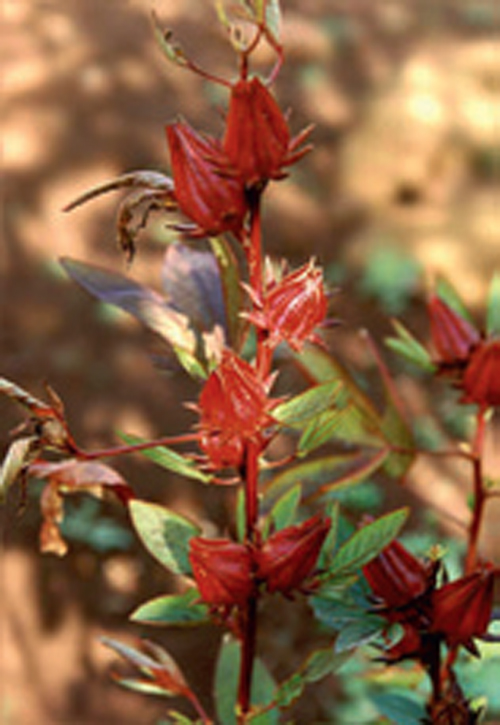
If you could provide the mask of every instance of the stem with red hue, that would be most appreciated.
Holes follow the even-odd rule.
[[[81,460],[88,461],[104,458],[108,458],[150,449],[163,446],[195,441],[199,440],[199,434],[194,433],[170,437],[164,437],[150,441],[147,441],[135,444],[124,445],[106,449],[102,449],[94,451],[87,451],[79,449],[76,456]]]
[[[484,510],[484,506],[487,496],[483,485],[482,466],[482,456],[484,445],[484,439],[486,423],[485,416],[487,408],[480,407],[477,413],[477,418],[476,431],[472,448],[473,483],[474,493],[474,505],[471,523],[469,529],[469,538],[465,566],[465,574],[471,573],[476,567],[477,563],[478,551],[477,553],[479,534]]]
[[[245,723],[251,707],[251,687],[256,645],[258,591],[256,587],[239,614],[242,634],[238,697],[238,725]],[[249,282],[257,300],[263,299],[263,275],[261,229],[261,189],[252,188],[247,191],[247,199],[250,212],[250,224],[247,254],[249,273]],[[258,515],[258,481],[259,465],[258,460],[261,447],[258,442],[249,440],[246,444],[245,458],[241,473],[245,488],[245,541],[250,547],[256,543]],[[257,341],[256,370],[263,379],[269,374],[271,359],[265,343],[267,337],[260,330],[256,330]]]
[[[255,657],[257,622],[257,611],[258,593],[256,588],[248,599],[245,606],[240,611],[240,628],[242,632],[241,659],[239,678],[238,701],[238,722],[244,723],[251,706],[251,688],[253,669]],[[258,464],[259,448],[258,444],[251,441],[246,444],[245,460],[243,474],[245,485],[245,540],[250,545],[255,544],[258,515]]]

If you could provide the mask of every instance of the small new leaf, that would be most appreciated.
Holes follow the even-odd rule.
[[[432,374],[435,369],[429,353],[423,345],[407,330],[402,323],[397,320],[392,320],[392,323],[398,337],[386,338],[385,342],[388,347],[419,367]]]
[[[180,595],[168,595],[154,598],[139,606],[130,616],[131,621],[164,626],[191,626],[209,622],[209,612],[207,606],[199,601],[199,593],[197,589],[193,588]]]
[[[154,34],[160,48],[168,60],[179,66],[184,67],[188,66],[188,61],[181,47],[172,41],[172,30],[165,30],[162,28],[157,14],[153,11],[151,14]]]
[[[500,335],[500,274],[496,273],[494,276],[489,289],[486,318],[486,332],[488,336]]]

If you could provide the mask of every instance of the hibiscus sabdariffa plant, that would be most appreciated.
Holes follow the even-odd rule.
[[[166,55],[185,72],[195,72],[227,89],[228,104],[222,132],[217,138],[194,129],[183,119],[166,127],[172,177],[156,171],[134,171],[92,189],[67,206],[67,211],[102,193],[123,188],[133,190],[118,209],[118,239],[129,260],[133,259],[138,235],[153,211],[165,212],[179,239],[167,249],[164,271],[165,298],[120,274],[69,259],[61,260],[68,274],[97,297],[127,310],[168,341],[181,366],[200,383],[198,399],[189,405],[198,418],[190,432],[149,442],[124,433],[122,444],[111,449],[86,451],[77,444],[69,430],[61,401],[51,389],[46,403],[6,380],[1,381],[2,390],[29,411],[28,434],[14,440],[2,469],[2,491],[19,479],[24,488],[32,477],[47,481],[40,501],[43,517],[41,549],[61,555],[68,548],[58,528],[64,515],[63,497],[82,490],[98,496],[108,489],[130,510],[131,524],[151,554],[179,578],[179,591],[144,603],[130,616],[134,622],[180,626],[215,622],[230,636],[223,639],[215,679],[215,716],[207,712],[176,663],[164,650],[148,640],[137,648],[104,637],[104,642],[138,668],[140,675],[117,679],[140,692],[183,697],[193,705],[198,723],[273,723],[302,693],[306,685],[337,671],[357,648],[371,640],[388,668],[408,660],[416,663],[432,685],[419,704],[421,721],[436,723],[474,723],[478,715],[461,688],[453,667],[460,647],[478,655],[475,639],[485,636],[492,616],[494,580],[499,569],[480,557],[479,534],[485,503],[498,492],[487,489],[482,469],[482,442],[489,409],[500,404],[500,352],[492,329],[486,337],[436,295],[429,303],[434,358],[401,326],[393,346],[431,371],[450,376],[463,393],[462,402],[477,404],[477,432],[470,451],[459,448],[446,454],[466,457],[472,464],[474,499],[463,575],[450,582],[439,558],[419,559],[396,539],[409,513],[405,508],[354,524],[344,518],[335,495],[378,472],[401,481],[418,453],[412,430],[394,383],[373,342],[366,338],[381,377],[385,398],[381,413],[341,364],[328,353],[318,331],[329,322],[328,296],[321,269],[313,258],[295,271],[266,261],[262,241],[261,211],[269,183],[286,178],[288,168],[310,151],[310,127],[294,135],[271,90],[283,60],[277,0],[242,2],[233,18],[218,4],[219,17],[229,33],[239,63],[236,81],[216,78],[185,56],[155,20],[155,30]],[[101,460],[140,451],[164,467],[206,485],[237,489],[231,526],[210,538],[194,523],[167,508],[137,499],[132,486]],[[260,602],[268,596],[307,597],[315,615],[331,633],[331,643],[311,652],[299,669],[277,684],[256,654]],[[305,374],[311,386],[299,395],[277,397],[272,391],[278,372],[275,351],[279,345]],[[267,79],[252,73],[252,56],[259,43],[268,43],[277,56]],[[276,435],[291,436],[296,451],[284,461],[269,461],[265,453]],[[202,302],[193,316],[181,299],[186,284],[195,287]],[[194,722],[186,716],[170,711],[169,722]],[[336,445],[333,456],[315,453],[325,444]],[[177,444],[192,444],[191,454],[174,450]],[[500,315],[490,311],[490,328],[495,327]],[[207,320],[204,314],[214,298],[217,302]],[[59,460],[46,460],[46,451],[56,452]]]

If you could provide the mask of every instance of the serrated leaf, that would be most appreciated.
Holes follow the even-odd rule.
[[[129,505],[133,525],[147,550],[164,566],[172,572],[178,574],[191,574],[191,567],[188,556],[190,539],[200,534],[200,529],[182,516],[160,505],[139,501],[132,501]]]
[[[180,595],[168,595],[154,598],[144,603],[135,609],[130,616],[131,621],[166,626],[185,626],[198,625],[209,621],[209,614],[207,606],[199,601],[199,591],[193,588]]]
[[[207,483],[211,482],[211,476],[200,471],[192,460],[165,446],[159,446],[153,448],[141,451],[141,454],[158,465],[180,475]],[[130,445],[134,445],[147,442],[147,440],[135,435],[127,434],[121,432],[117,433],[124,442]]]
[[[406,507],[387,514],[368,524],[357,531],[341,546],[332,561],[329,572],[330,576],[344,575],[357,570],[380,553],[399,533],[409,515],[409,511]]]
[[[427,350],[407,329],[399,320],[391,320],[392,324],[397,334],[397,337],[386,338],[385,342],[387,346],[407,359],[419,367],[430,373],[434,372],[435,366],[432,362],[430,354]]]
[[[489,288],[486,317],[486,332],[488,336],[500,335],[500,274],[496,273],[493,278]]]
[[[300,484],[297,484],[284,494],[273,506],[266,519],[266,523],[264,531],[264,537],[268,534],[270,529],[280,530],[290,525],[294,522],[297,510],[302,494],[302,488]]]
[[[237,721],[235,711],[237,703],[237,694],[241,655],[240,644],[226,637],[222,644],[217,663],[215,679],[215,699],[217,715],[217,721],[226,725],[236,725]],[[274,700],[275,684],[267,669],[260,659],[255,659],[251,699],[252,706],[266,706]],[[251,718],[252,725],[279,725],[279,715],[276,709]]]

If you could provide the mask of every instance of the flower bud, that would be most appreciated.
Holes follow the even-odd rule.
[[[436,362],[446,366],[460,364],[467,360],[472,349],[480,340],[479,332],[465,319],[459,315],[451,308],[437,295],[433,295],[428,304],[428,310],[430,321],[431,339],[437,355]]]
[[[461,386],[465,392],[461,402],[470,403],[475,403],[481,406],[491,407],[500,405],[500,340],[491,340],[481,343],[472,353],[469,362],[465,370]]]
[[[322,270],[315,267],[313,259],[307,264],[287,275],[280,281],[271,284],[262,302],[257,301],[256,310],[248,315],[249,319],[257,326],[268,331],[270,342],[275,345],[282,341],[287,341],[293,349],[300,350],[306,340],[314,339],[314,329],[325,320],[327,312],[327,299],[324,287]]]
[[[167,138],[170,150],[172,171],[174,179],[175,197],[180,209],[196,226],[192,233],[193,236],[217,235],[227,231],[233,232],[236,236],[240,235],[247,208],[241,180],[228,174],[223,175],[221,169],[228,164],[220,145],[215,139],[200,135],[184,120],[167,126]]]
[[[258,185],[284,176],[283,167],[293,163],[310,150],[308,147],[297,150],[309,131],[304,132],[291,140],[286,119],[273,96],[256,76],[251,79],[241,79],[232,87],[223,146],[225,152],[232,166],[247,187]]]
[[[494,568],[490,565],[449,583],[434,591],[432,597],[433,613],[431,630],[444,635],[449,645],[453,646],[461,644],[473,649],[471,638],[483,635],[486,631],[490,621],[492,611],[494,584]]]
[[[268,538],[256,553],[257,565],[257,578],[266,582],[268,592],[279,592],[287,594],[300,586],[313,570],[322,546],[330,528],[331,519],[322,519],[320,515],[316,515],[298,525],[290,526],[275,533]]]
[[[252,558],[249,549],[243,544],[224,539],[208,539],[201,537],[195,537],[190,540],[190,547],[189,558],[195,579],[203,601],[210,605],[243,605],[251,594],[254,584],[252,574]]]

